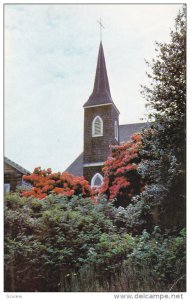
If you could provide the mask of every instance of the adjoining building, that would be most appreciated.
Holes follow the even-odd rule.
[[[22,179],[23,175],[27,175],[31,174],[29,171],[22,167],[18,164],[14,162],[6,157],[4,159],[4,193],[11,192],[15,192],[17,187],[20,186],[25,186],[23,187],[30,186],[31,188],[31,185],[30,185]]]

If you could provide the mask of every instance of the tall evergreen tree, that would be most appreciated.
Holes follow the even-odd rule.
[[[157,47],[157,57],[151,63],[147,63],[151,69],[151,73],[147,74],[150,80],[149,86],[143,86],[143,94],[146,99],[151,110],[150,118],[154,121],[151,125],[150,129],[144,131],[143,140],[144,149],[143,154],[144,160],[140,167],[139,171],[146,179],[148,183],[146,196],[153,207],[157,209],[157,222],[165,228],[181,227],[185,225],[185,181],[186,159],[185,149],[186,149],[185,135],[186,121],[186,15],[185,6],[183,6],[175,21],[175,29],[171,31],[171,39],[169,43],[156,43]]]

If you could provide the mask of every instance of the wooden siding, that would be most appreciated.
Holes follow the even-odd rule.
[[[21,185],[22,183],[22,177],[24,174],[19,171],[5,162],[4,165],[4,184],[10,184],[10,191],[14,191],[13,192],[16,190],[16,186]]]

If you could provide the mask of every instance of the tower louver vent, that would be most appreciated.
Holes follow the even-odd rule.
[[[101,133],[101,122],[99,118],[97,118],[95,122],[95,135],[100,135]]]
[[[103,134],[103,120],[98,116],[96,117],[95,117],[92,123],[92,136],[102,136]]]

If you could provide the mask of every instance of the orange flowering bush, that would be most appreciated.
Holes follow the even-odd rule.
[[[116,199],[116,205],[126,206],[129,204],[132,197],[140,193],[144,189],[144,184],[140,176],[137,171],[138,166],[141,160],[139,152],[142,146],[142,138],[141,134],[134,134],[129,142],[119,146],[111,146],[111,155],[105,163],[105,167],[103,169],[104,178],[100,193],[107,195],[109,199]]]
[[[76,177],[71,174],[65,172],[61,173],[62,172],[53,173],[49,167],[47,170],[42,170],[41,167],[36,167],[31,175],[24,175],[23,178],[26,181],[32,184],[34,186],[30,190],[22,191],[22,196],[28,197],[33,196],[36,198],[41,199],[45,198],[48,194],[61,194],[66,196],[70,196],[82,194],[84,198],[91,196],[92,192],[91,188],[88,182],[82,177]]]

